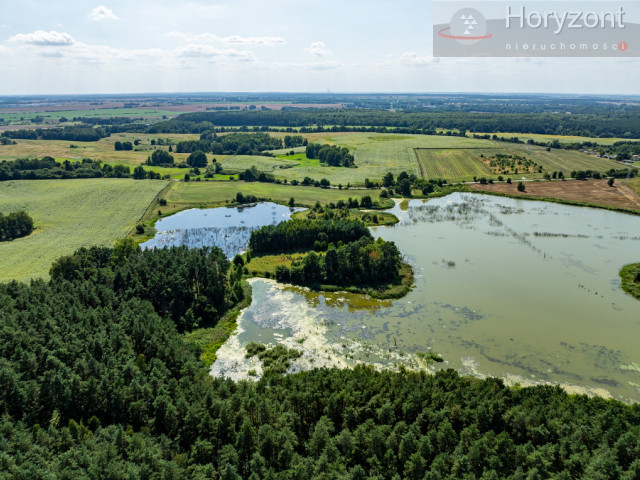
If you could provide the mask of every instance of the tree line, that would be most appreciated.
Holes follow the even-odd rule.
[[[33,230],[34,221],[25,211],[19,211],[17,212],[13,212],[5,215],[0,212],[0,242],[4,241],[8,241],[29,235]]]
[[[61,128],[50,128],[44,129],[40,128],[34,129],[24,129],[12,131],[5,131],[1,135],[8,138],[17,139],[48,140],[83,141],[97,141],[105,137],[109,136],[109,133],[100,127],[94,127],[90,125],[74,125],[72,126],[65,126]]]
[[[275,183],[276,179],[274,175],[270,173],[264,172],[259,172],[255,166],[253,166],[238,174],[238,178],[246,182],[256,182],[254,181],[265,183]]]
[[[12,161],[0,161],[0,181],[19,180],[69,179],[80,178],[123,178],[146,179],[160,179],[161,175],[157,172],[150,170],[146,170],[141,166],[136,167],[132,174],[130,166],[119,164],[114,165],[90,159],[74,162],[67,160],[58,163],[54,158],[46,156],[41,159],[19,159]]]
[[[188,327],[189,310],[213,321],[231,302],[236,271],[219,251],[155,250],[143,252],[122,244],[114,248],[81,252],[55,265],[52,280],[0,284],[0,479],[88,478],[229,479],[382,479],[439,480],[459,478],[506,479],[548,478],[631,479],[640,476],[640,405],[569,394],[555,386],[508,388],[498,379],[464,378],[449,368],[428,376],[425,372],[379,371],[361,365],[351,369],[316,369],[291,375],[270,374],[255,382],[212,378],[198,357],[200,350],[177,332]],[[215,313],[199,310],[201,294],[221,308]]]
[[[463,132],[504,132],[602,137],[640,138],[640,127],[637,121],[637,109],[625,109],[613,110],[604,115],[591,111],[576,114],[543,112],[538,113],[524,112],[519,113],[438,111],[420,112],[409,112],[369,109],[297,109],[280,111],[216,111],[187,113],[166,121],[157,123],[148,128],[148,133],[201,133],[215,127],[251,126],[264,127],[310,127],[317,126],[329,131],[358,131],[348,126],[392,127],[400,133],[419,133],[434,132],[439,129],[456,130]]]

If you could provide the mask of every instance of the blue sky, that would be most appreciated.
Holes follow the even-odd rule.
[[[0,8],[0,95],[33,94],[238,91],[353,92],[538,92],[640,94],[640,62],[634,59],[570,59],[508,58],[436,59],[432,57],[431,24],[433,4],[428,1],[402,0],[387,1],[231,0],[225,1],[107,0],[103,3],[85,0],[21,0],[9,2],[5,0]]]

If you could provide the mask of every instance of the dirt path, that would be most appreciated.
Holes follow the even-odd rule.
[[[625,185],[619,185],[617,187],[624,196],[633,204],[640,208],[640,198],[636,192],[635,192]]]

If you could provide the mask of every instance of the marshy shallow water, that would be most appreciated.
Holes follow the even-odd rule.
[[[218,246],[230,258],[246,249],[252,230],[266,225],[275,224],[288,220],[293,213],[302,209],[294,209],[273,203],[266,202],[255,204],[230,208],[198,209],[185,210],[157,221],[155,227],[158,233],[150,240],[141,244],[142,248],[167,247],[185,245],[191,248],[197,248],[205,246]]]
[[[372,228],[374,235],[395,242],[416,271],[416,288],[404,298],[392,301],[379,301],[344,293],[322,294],[265,280],[253,279],[253,303],[239,318],[239,331],[220,349],[211,374],[251,379],[249,372],[260,374],[259,362],[244,358],[244,346],[251,341],[284,345],[304,351],[303,357],[292,362],[294,370],[325,366],[348,366],[362,361],[383,368],[404,364],[411,367],[425,367],[416,353],[431,350],[443,355],[445,362],[436,368],[451,367],[476,376],[499,376],[511,383],[551,382],[567,386],[571,391],[613,396],[625,400],[640,400],[640,303],[621,291],[618,272],[624,264],[640,260],[640,217],[593,209],[472,194],[457,194],[427,201],[413,200],[403,209],[398,206],[392,211],[401,219],[397,226]]]

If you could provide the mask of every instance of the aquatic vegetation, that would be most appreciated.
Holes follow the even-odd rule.
[[[640,374],[640,363],[639,363],[634,362],[628,365],[621,365],[618,367],[622,370],[639,372]]]
[[[283,374],[287,372],[291,365],[290,361],[302,357],[302,352],[295,349],[289,349],[282,345],[277,345],[271,348],[267,348],[264,344],[254,342],[250,342],[246,347],[247,353],[246,358],[257,356],[262,363],[264,375]],[[253,376],[256,376],[255,371]]]
[[[380,302],[367,296],[341,292],[315,292],[308,288],[277,284],[269,280],[251,280],[256,300],[238,321],[238,330],[218,352],[218,359],[212,369],[213,376],[255,380],[262,375],[262,362],[255,356],[247,360],[245,346],[253,340],[270,348],[278,344],[304,352],[301,357],[291,360],[288,373],[320,367],[352,367],[365,362],[379,369],[415,369],[451,367],[480,377],[488,375],[520,379],[519,383],[533,382],[559,384],[577,392],[629,399],[638,398],[638,392],[627,384],[629,372],[619,368],[634,350],[627,341],[633,335],[615,335],[610,325],[633,333],[630,323],[634,318],[632,300],[619,293],[619,283],[611,284],[611,269],[635,247],[629,239],[638,235],[633,222],[620,223],[615,213],[460,193],[427,202],[410,199],[407,211],[402,212],[397,204],[392,212],[401,220],[394,228],[377,227],[374,234],[395,242],[415,270],[415,289],[400,300]],[[430,364],[416,354],[431,346],[445,357],[445,362]],[[574,330],[571,323],[576,311],[581,313],[581,328]],[[477,364],[473,370],[466,368],[462,357],[472,357]],[[606,327],[600,320],[610,318]],[[258,376],[248,375],[253,368]]]
[[[430,363],[440,363],[444,362],[444,359],[436,353],[429,351],[426,352],[417,352],[416,355],[417,357]]]
[[[621,284],[623,290],[630,295],[639,300],[640,300],[640,263],[625,265],[620,272]]]

